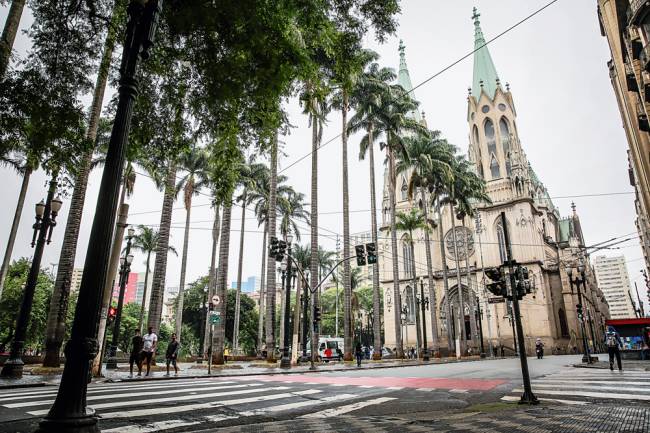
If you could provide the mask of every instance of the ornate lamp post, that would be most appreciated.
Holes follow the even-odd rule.
[[[581,285],[586,288],[586,282],[585,267],[583,263],[580,263],[577,267],[578,276],[573,277],[574,273],[573,267],[569,266],[566,267],[566,271],[572,291],[575,284],[578,295],[578,303],[576,307],[577,314],[581,329],[584,353],[582,361],[591,365],[592,361],[589,350],[583,314],[582,295],[580,287]]]
[[[484,348],[484,343],[482,323],[483,315],[483,311],[481,310],[479,297],[477,295],[476,300],[476,309],[475,313],[476,317],[476,321],[478,322],[478,326],[480,342],[480,357],[485,358],[486,356]]]
[[[423,361],[429,361],[430,359],[427,345],[426,318],[425,308],[427,311],[429,307],[429,298],[424,296],[424,285],[423,278],[421,277],[419,278],[420,288],[420,296],[417,300],[418,304],[421,308],[422,324],[423,346],[422,353],[422,357]]]
[[[401,324],[402,326],[405,330],[405,337],[402,342],[402,353],[404,353],[404,342],[405,340],[408,345],[408,325],[407,321],[408,313],[408,308],[405,304],[401,307],[400,314]]]
[[[292,272],[291,248],[292,248],[293,235],[289,232],[286,237],[287,247],[287,256],[286,263],[282,263],[283,271],[283,286],[285,290],[284,321],[284,335],[282,353],[280,364],[281,368],[291,368],[291,360],[289,348],[290,343],[290,329],[289,325],[291,312],[291,300]],[[285,267],[286,269],[286,286],[284,285],[285,279]]]
[[[107,362],[106,369],[117,369],[117,348],[119,339],[121,320],[125,290],[131,268],[130,267],[133,260],[133,256],[130,252],[132,239],[136,231],[131,227],[128,228],[127,240],[124,257],[120,258],[120,268],[119,289],[118,302],[109,356]]]
[[[57,185],[56,176],[51,179],[46,202],[41,201],[35,205],[35,215],[36,221],[33,227],[34,231],[31,246],[35,248],[34,255],[25,285],[21,306],[17,320],[15,333],[10,352],[9,358],[5,363],[0,374],[3,377],[22,378],[24,363],[21,358],[33,304],[33,299],[36,287],[45,245],[50,243],[53,229],[56,224],[56,217],[62,206],[62,200],[58,197],[53,199]]]

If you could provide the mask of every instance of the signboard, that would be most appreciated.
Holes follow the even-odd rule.
[[[212,324],[219,324],[221,320],[220,312],[211,312],[209,319],[209,322]]]
[[[220,304],[220,297],[218,295],[214,295],[212,298],[212,304],[216,306]]]
[[[505,298],[499,297],[491,297],[493,298],[488,298],[488,303],[491,304],[505,303]]]

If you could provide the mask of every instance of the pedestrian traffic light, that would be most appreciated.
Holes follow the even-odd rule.
[[[367,257],[367,262],[369,265],[376,264],[377,262],[376,246],[375,243],[368,243],[365,245]]]
[[[316,306],[314,308],[314,315],[313,322],[315,323],[319,323],[321,320],[321,316],[320,307]]]
[[[275,257],[275,258],[277,262],[281,262],[284,258],[286,251],[287,247],[287,243],[286,242],[282,240],[278,240],[277,243],[277,253]]]
[[[486,284],[487,290],[496,296],[507,297],[507,290],[504,277],[502,273],[500,268],[488,268],[484,270],[485,276],[493,282]]]
[[[114,307],[110,306],[108,310],[107,319],[108,322],[111,323],[114,321],[117,313],[117,309]]]
[[[270,240],[269,252],[269,256],[270,258],[274,258],[277,256],[278,252],[278,239],[274,237],[271,237]]]
[[[356,245],[355,248],[357,263],[358,266],[365,266],[367,262],[366,261],[366,251],[364,245]]]

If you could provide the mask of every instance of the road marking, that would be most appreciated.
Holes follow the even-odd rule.
[[[300,418],[327,418],[336,416],[348,413],[368,406],[380,404],[390,401],[394,400],[397,398],[387,397],[378,398],[356,403],[342,407],[327,409],[322,411],[304,415]]]
[[[454,393],[466,393],[469,391],[465,389],[452,389],[450,390],[449,391],[449,392]]]
[[[564,386],[560,384],[536,384],[534,388],[558,388],[565,389],[578,388],[582,390],[623,390],[629,392],[637,392],[646,393],[650,392],[650,388],[623,387],[617,386],[585,386],[580,384],[579,386]]]
[[[585,405],[589,404],[588,402],[571,400],[556,399],[544,398],[538,398],[538,400],[543,401],[555,402],[558,403],[570,405]],[[500,399],[504,401],[509,401],[516,402],[520,401],[521,397],[513,396],[505,396]]]
[[[111,429],[105,429],[101,431],[105,433],[147,433],[181,427],[196,425],[201,423],[201,421],[168,420],[166,421],[156,422],[144,425],[138,425],[124,426]]]
[[[595,385],[602,384],[633,385],[639,385],[643,386],[646,385],[645,383],[641,383],[637,381],[625,381],[599,380],[561,380],[558,379],[554,380],[533,380],[530,382],[534,384],[538,383],[540,384],[544,383],[575,384],[580,384],[578,385],[587,384],[591,384]],[[649,381],[646,386],[650,387],[650,383]]]
[[[124,407],[142,405],[146,405],[159,403],[174,402],[190,400],[195,400],[197,397],[193,395],[186,395],[184,396],[168,397],[143,400],[122,401],[92,405],[92,409],[98,409]],[[240,390],[238,391],[230,391],[214,393],[203,394],[199,397],[206,399],[209,398],[233,395],[249,394],[262,391],[286,390],[290,387],[279,386],[277,387],[262,389],[257,388]],[[47,414],[50,410],[39,410],[35,411],[29,411],[28,414],[38,416]]]
[[[361,385],[357,387],[361,388],[374,388],[377,386],[369,385]]]
[[[319,383],[315,382],[308,382],[304,384],[308,385],[319,385]]]
[[[333,384],[332,386],[337,387],[342,387],[347,386],[347,384],[339,383],[335,383],[337,384]]]
[[[193,411],[204,409],[213,409],[219,407],[257,402],[275,400],[303,395],[310,395],[322,392],[318,390],[306,390],[304,391],[298,391],[291,393],[286,393],[274,394],[244,398],[203,403],[145,409],[139,409],[128,411],[123,411],[100,414],[100,417],[108,419],[117,418],[124,418],[146,416]],[[268,388],[267,391],[279,389],[288,389],[285,387]]]
[[[435,388],[417,388],[416,391],[430,392],[435,390]]]
[[[622,393],[608,393],[588,392],[568,390],[543,390],[535,389],[533,393],[547,395],[567,395],[597,398],[600,399],[629,400],[635,400],[650,401],[650,395],[620,394]],[[513,389],[512,392],[524,392],[523,389]]]
[[[188,392],[191,394],[197,394],[189,391],[207,391],[248,387],[255,386],[250,384],[239,384],[237,385],[214,386],[204,387],[197,387],[177,389],[170,390],[166,390],[165,393],[183,393]],[[102,400],[119,399],[136,397],[143,397],[143,392],[134,392],[132,393],[100,395],[92,395],[87,397],[88,401]],[[52,399],[48,400],[43,400],[22,402],[16,403],[4,404],[3,407],[12,408],[35,406],[52,404],[55,400]]]
[[[400,390],[404,388],[402,387],[394,386],[392,387],[388,387],[385,389],[390,390]]]
[[[336,402],[355,398],[359,395],[351,394],[341,394],[339,395],[331,396],[320,399],[310,400],[272,406],[265,408],[241,412],[239,412],[239,416],[253,416],[295,409],[326,403]]]

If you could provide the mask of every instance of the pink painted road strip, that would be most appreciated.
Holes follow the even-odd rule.
[[[245,379],[266,382],[303,383],[331,385],[336,386],[370,386],[384,388],[396,387],[415,388],[433,388],[449,390],[454,390],[461,389],[465,390],[486,391],[493,389],[498,386],[507,383],[507,380],[495,379],[465,379],[445,378],[383,377],[355,377],[333,376],[316,376],[311,374],[309,375],[280,375],[250,376]],[[229,380],[238,380],[234,377]]]

